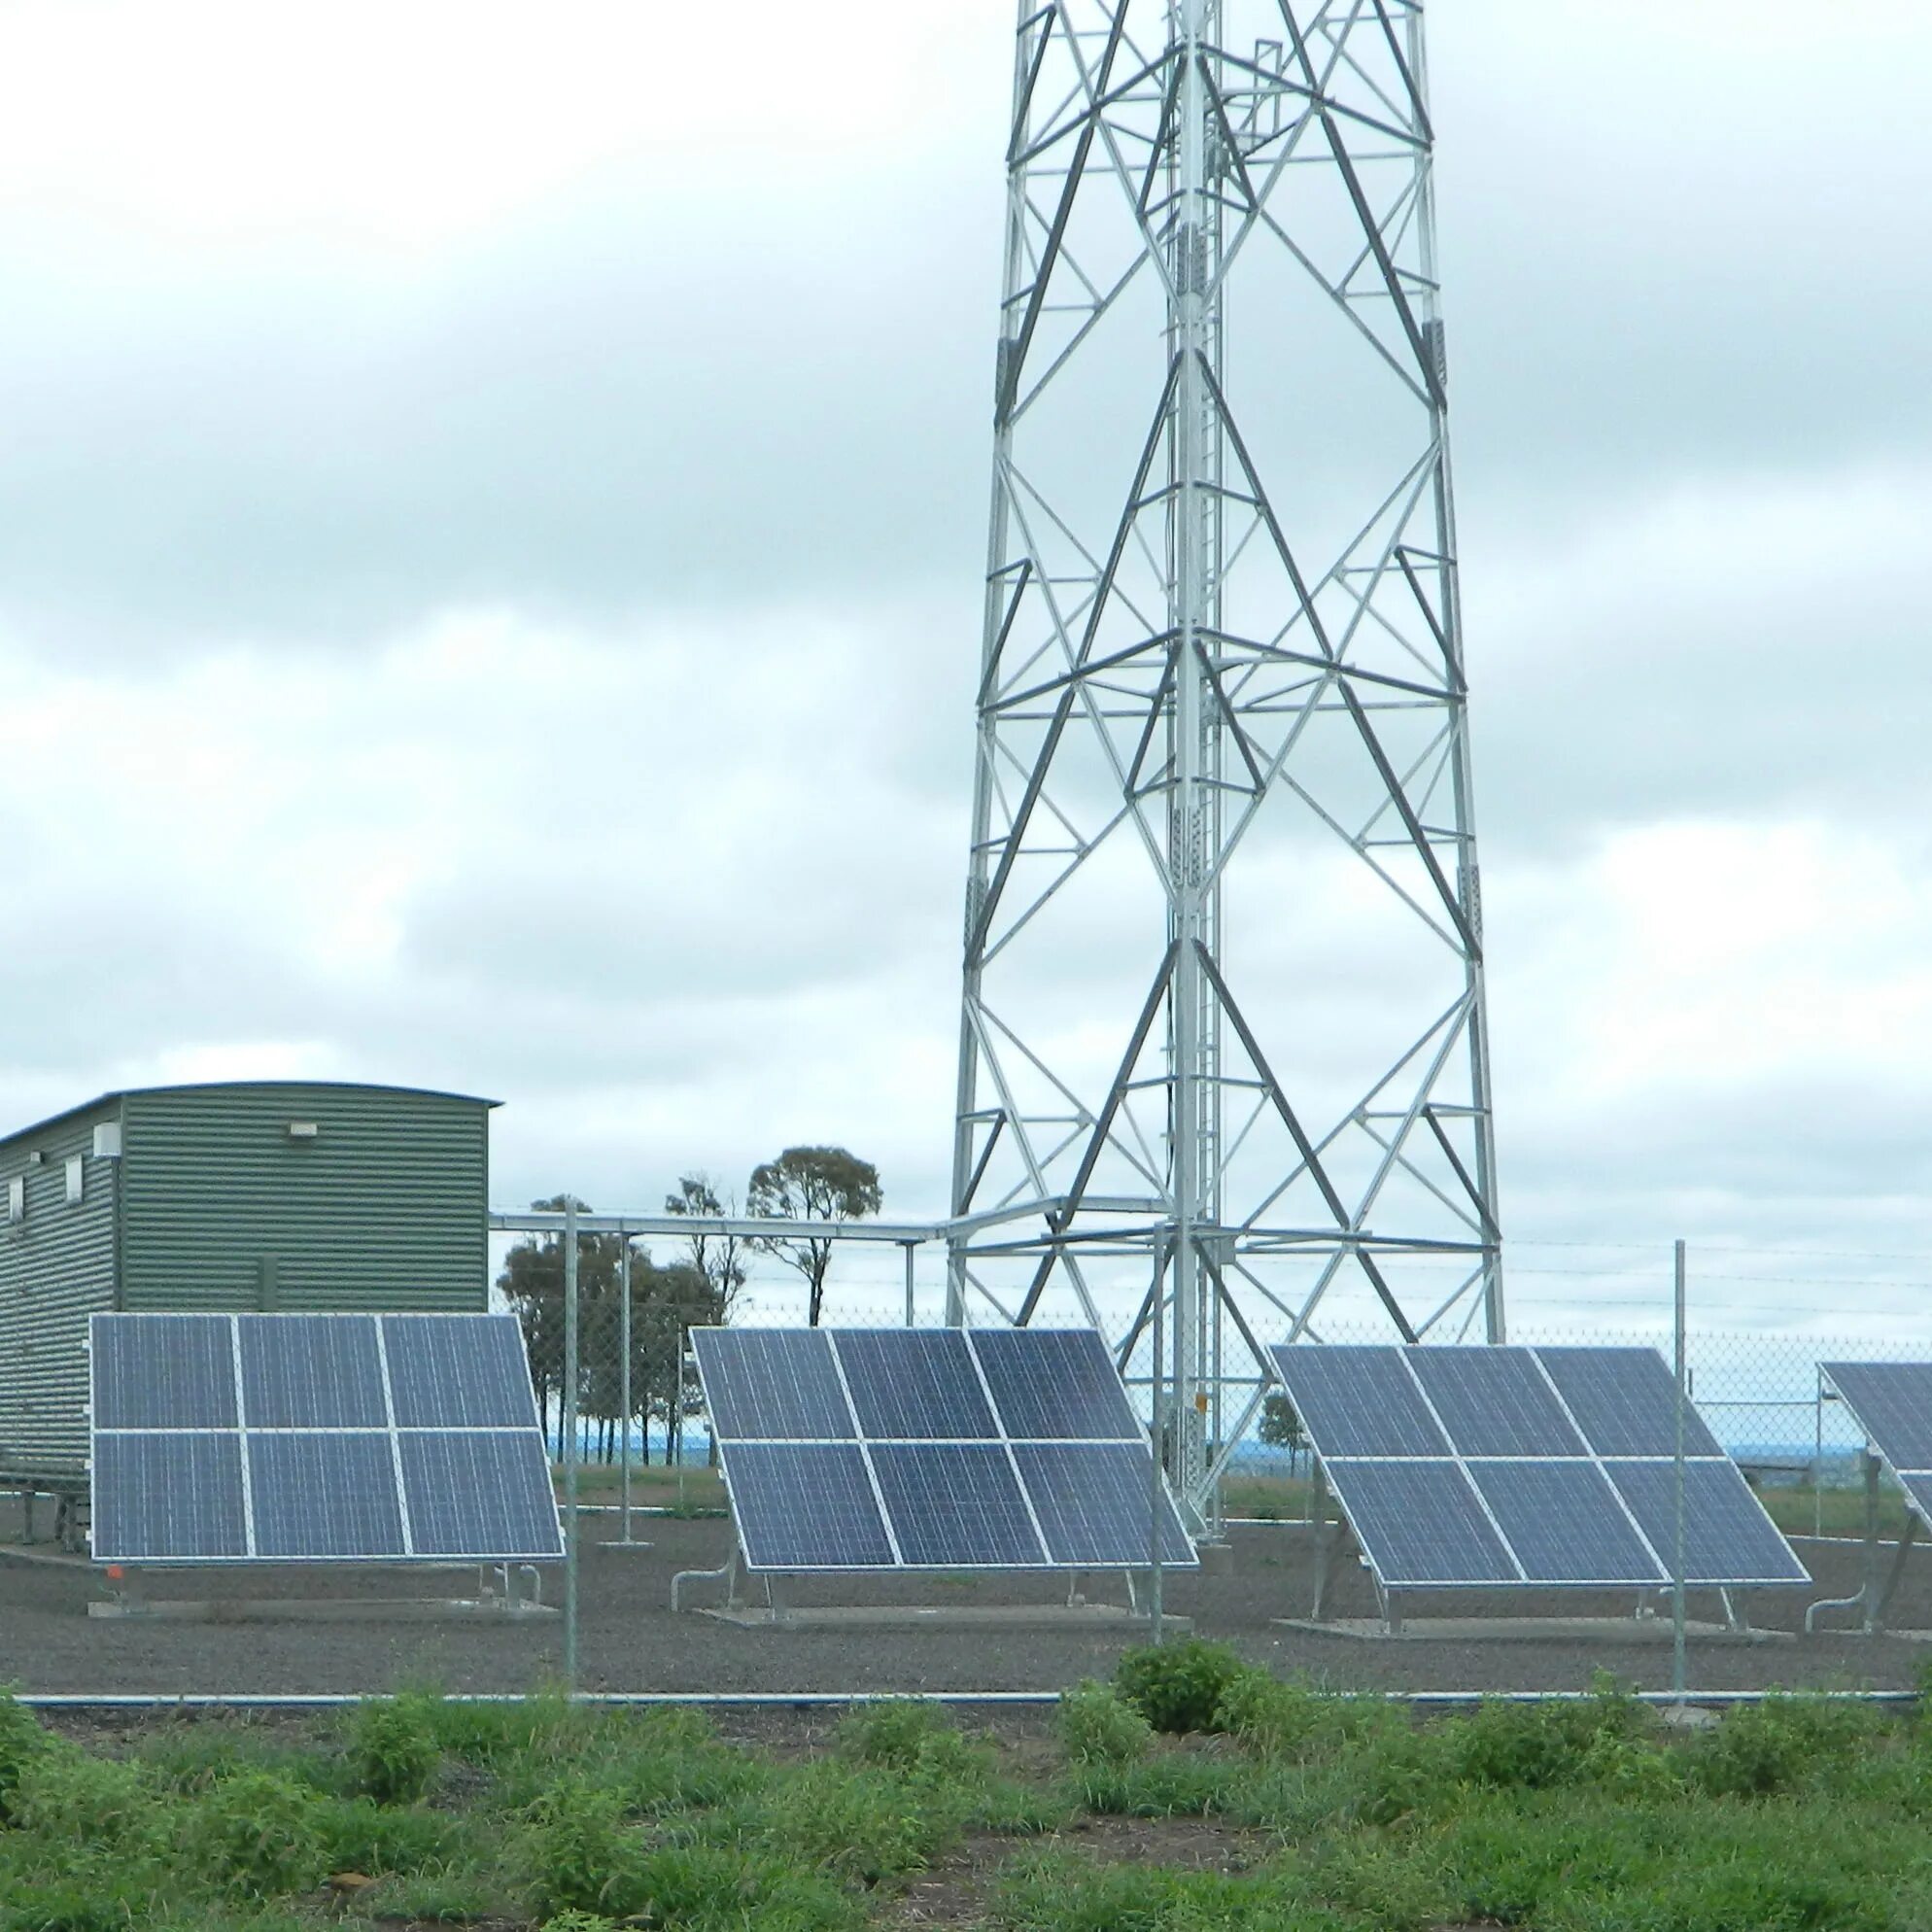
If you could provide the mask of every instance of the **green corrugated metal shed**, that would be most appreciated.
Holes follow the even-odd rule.
[[[86,1456],[86,1320],[93,1310],[484,1310],[487,1295],[488,1099],[407,1087],[281,1081],[159,1087],[116,1092],[0,1140],[0,1471],[78,1466]]]

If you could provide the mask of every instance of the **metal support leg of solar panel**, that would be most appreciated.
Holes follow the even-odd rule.
[[[673,1608],[702,1575],[724,1582],[726,1603],[711,1612],[753,1623],[1066,1620],[1120,1621],[1138,1614],[1134,1572],[1194,1568],[1196,1556],[1101,1336],[1089,1328],[800,1329],[696,1328],[690,1337],[732,1510],[735,1550],[720,1570],[683,1574],[673,1581]],[[793,1605],[785,1591],[793,1577],[890,1578],[920,1574],[1049,1577],[1058,1571],[1069,1579],[1063,1600],[1036,1592],[1027,1604]],[[1110,1572],[1126,1582],[1125,1607],[1087,1602],[1081,1579]],[[738,1602],[740,1578],[755,1579],[767,1593],[763,1610]]]
[[[115,1593],[90,1615],[236,1619],[252,1616],[324,1620],[543,1612],[538,1566],[564,1556],[557,1508],[520,1327],[509,1315],[94,1315],[89,1330],[91,1552]],[[306,1597],[238,1594],[233,1579],[324,1565],[381,1573],[475,1569],[476,1596],[453,1600],[369,1596],[333,1589]],[[199,1570],[217,1586],[203,1598],[159,1600],[148,1593],[155,1574]]]
[[[1129,1274],[1168,1296],[1175,1487],[1196,1524],[1217,1521],[1219,1476],[1263,1403],[1271,1375],[1259,1338],[1368,1320],[1404,1338],[1502,1338],[1481,935],[1432,205],[1432,152],[1419,0],[1340,8],[1265,0],[1022,0],[1016,50],[1005,274],[995,385],[993,483],[968,881],[952,1194],[951,1320],[981,1298],[1005,1321],[1103,1319],[1101,1291]],[[1033,1218],[973,1232],[972,1216],[1019,1210]],[[1146,1371],[1145,1314],[1121,1350]]]
[[[1932,1363],[1828,1363],[1819,1364],[1819,1400],[1841,1402],[1866,1439],[1861,1459],[1864,1500],[1862,1577],[1860,1590],[1849,1598],[1818,1600],[1807,1607],[1805,1630],[1818,1630],[1823,1612],[1851,1608],[1861,1613],[1856,1628],[1843,1634],[1886,1635],[1932,1641],[1932,1631],[1887,1631],[1886,1619],[1923,1521],[1932,1523]],[[1905,1524],[1887,1568],[1883,1563],[1880,1519],[1881,1473],[1887,1468],[1902,1492],[1906,1507]]]
[[[1804,1584],[1807,1572],[1689,1402],[1683,1403],[1683,1458],[1677,1461],[1678,1390],[1655,1350],[1600,1348],[1431,1348],[1336,1346],[1276,1349],[1277,1365],[1318,1462],[1312,1509],[1316,1587],[1311,1617],[1298,1626],[1351,1635],[1632,1637],[1632,1621],[1611,1616],[1414,1620],[1412,1605],[1451,1595],[1563,1591],[1636,1602],[1639,1628],[1670,1630],[1645,1604],[1673,1585],[1681,1467],[1684,1582],[1716,1593],[1725,1621],[1696,1627],[1700,1637],[1762,1638],[1742,1619],[1733,1593],[1747,1587]],[[1353,1542],[1375,1592],[1376,1620],[1331,1618],[1336,1567]],[[1331,1530],[1326,1519],[1331,1493],[1340,1518]]]

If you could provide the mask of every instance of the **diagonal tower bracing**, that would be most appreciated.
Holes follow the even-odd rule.
[[[1416,0],[1022,0],[1017,39],[990,520],[954,1154],[952,1318],[1086,1316],[1144,1369],[1157,1295],[1182,1489],[1207,1511],[1221,1444],[1237,1439],[1265,1392],[1264,1342],[1344,1332],[1502,1337],[1481,943],[1433,225],[1422,7]]]

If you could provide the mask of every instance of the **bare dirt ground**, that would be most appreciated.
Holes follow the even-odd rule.
[[[670,1693],[887,1693],[1056,1690],[1081,1677],[1109,1674],[1121,1648],[1144,1639],[1144,1626],[1028,1628],[745,1629],[668,1608],[673,1572],[719,1566],[730,1548],[727,1521],[649,1518],[638,1525],[655,1545],[645,1552],[585,1547],[581,1568],[580,1685],[589,1690]],[[89,1619],[86,1604],[109,1592],[91,1567],[0,1560],[0,1682],[42,1693],[186,1695],[371,1693],[430,1682],[449,1691],[520,1691],[562,1674],[563,1621],[399,1622],[374,1603],[352,1622],[219,1624]],[[1302,1672],[1340,1687],[1448,1691],[1583,1688],[1598,1668],[1648,1689],[1670,1684],[1669,1644],[1563,1639],[1365,1642],[1285,1628],[1276,1619],[1306,1614],[1313,1583],[1309,1535],[1295,1526],[1236,1527],[1230,1574],[1170,1576],[1167,1607],[1278,1673]],[[1784,1640],[1749,1646],[1692,1639],[1690,1678],[1696,1690],[1786,1686],[1911,1688],[1921,1646],[1896,1638],[1793,1637],[1812,1597],[1848,1595],[1858,1586],[1863,1552],[1850,1543],[1802,1541],[1796,1546],[1817,1579],[1815,1589],[1755,1592],[1745,1604],[1754,1624],[1787,1634]],[[322,1569],[178,1572],[150,1586],[155,1596],[471,1594],[475,1572],[386,1573]],[[795,1604],[1052,1605],[1064,1597],[1064,1577],[801,1579],[790,1588]],[[1632,1596],[1416,1596],[1406,1615],[1630,1615]],[[1932,1552],[1914,1551],[1890,1616],[1898,1628],[1932,1629]],[[1366,1573],[1348,1564],[1332,1592],[1335,1616],[1371,1617],[1376,1605]],[[0,1544],[18,1534],[12,1499],[0,1499]],[[1715,1617],[1715,1601],[1693,1599],[1693,1615]],[[1118,1594],[1118,1583],[1094,1577],[1089,1594]],[[562,1573],[550,1573],[545,1595],[561,1598]],[[714,1586],[699,1586],[696,1602],[714,1601]],[[588,1536],[610,1533],[593,1516]]]

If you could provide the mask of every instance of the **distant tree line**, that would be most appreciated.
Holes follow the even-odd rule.
[[[625,1417],[622,1388],[623,1259],[626,1236],[587,1232],[578,1236],[579,1414],[594,1432],[591,1456],[615,1461],[622,1428],[641,1429],[642,1462],[649,1463],[653,1428],[662,1428],[669,1461],[679,1461],[685,1426],[699,1411],[697,1390],[682,1371],[690,1328],[729,1322],[754,1252],[766,1252],[796,1270],[807,1285],[809,1321],[819,1325],[833,1242],[825,1237],[748,1239],[694,1229],[671,1260],[660,1263],[637,1238],[631,1238],[631,1414]],[[882,1198],[877,1168],[842,1148],[799,1146],[755,1168],[745,1191],[746,1215],[826,1223],[860,1219],[878,1213]],[[554,1421],[557,1457],[564,1456],[565,1279],[563,1236],[548,1234],[522,1239],[509,1252],[497,1285],[522,1327],[540,1410]],[[668,1215],[729,1219],[737,1208],[704,1173],[684,1175],[664,1203]],[[561,1195],[532,1203],[535,1211],[563,1213],[569,1202]],[[594,1212],[587,1202],[575,1201],[580,1216]]]

